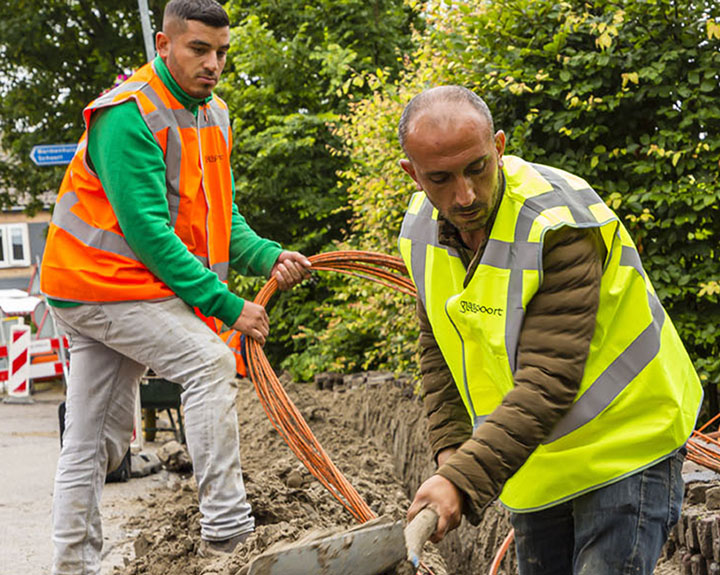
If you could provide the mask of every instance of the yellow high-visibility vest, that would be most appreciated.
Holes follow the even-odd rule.
[[[607,250],[602,279],[596,325],[579,391],[571,408],[523,465],[506,483],[499,499],[511,510],[521,512],[546,508],[649,467],[682,446],[692,432],[702,398],[702,387],[691,361],[673,325],[662,306],[642,266],[638,253],[624,225],[584,180],[566,172],[505,155],[504,160],[504,193],[485,249],[468,287],[462,287],[467,272],[456,250],[438,242],[438,213],[421,191],[412,197],[402,227],[398,245],[426,310],[434,335],[476,429],[514,386],[518,344],[525,311],[542,282],[543,239],[547,231],[564,226],[599,229]]]

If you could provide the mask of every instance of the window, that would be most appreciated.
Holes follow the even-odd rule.
[[[11,260],[21,262],[26,259],[23,231],[20,227],[15,226],[15,227],[10,228],[11,241],[12,251]]]
[[[0,225],[0,267],[21,267],[30,265],[30,249],[28,231],[28,226],[23,222],[18,224],[8,224]]]

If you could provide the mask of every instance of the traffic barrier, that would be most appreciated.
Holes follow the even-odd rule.
[[[5,345],[9,369],[5,371],[8,382],[8,395],[4,401],[14,403],[31,403],[30,392],[30,336],[31,328],[27,325],[21,324],[11,326],[11,341],[8,349]]]
[[[27,332],[26,356],[29,350],[29,361],[27,361],[29,370],[28,380],[60,376],[64,375],[63,366],[67,367],[68,362],[61,359],[67,355],[63,352],[68,349],[68,340],[66,336],[34,340],[30,340],[30,325],[12,325],[11,330],[13,339],[18,328],[24,328]],[[8,382],[11,378],[13,347],[17,345],[14,339],[10,345],[0,345],[0,359],[8,357],[8,369],[0,369],[0,382]],[[12,390],[12,382],[7,389]]]

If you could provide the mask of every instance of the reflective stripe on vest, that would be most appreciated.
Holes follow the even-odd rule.
[[[513,386],[518,343],[526,308],[542,282],[542,249],[545,232],[563,226],[599,228],[607,249],[597,322],[580,390],[571,408],[526,463],[506,485],[500,500],[517,511],[546,507],[647,466],[681,446],[691,432],[701,397],[701,388],[689,358],[649,282],[632,241],[617,218],[585,182],[567,173],[505,156],[505,191],[487,244],[472,280],[463,288],[466,271],[457,253],[437,241],[437,212],[421,192],[410,201],[398,244],[428,315],[434,333],[475,427],[481,424]],[[657,396],[662,405],[654,417],[639,413],[643,407],[637,395]],[[627,453],[622,453],[614,428],[628,432]],[[656,428],[640,429],[648,418]],[[559,465],[565,475],[559,477],[553,468]]]
[[[242,377],[247,377],[247,368],[243,357],[242,344],[242,334],[234,329],[224,331],[220,331],[218,335],[234,353],[236,364],[236,374]]]
[[[227,106],[216,97],[198,109],[198,118],[179,104],[148,63],[126,82],[96,100],[85,109],[84,116],[87,127],[94,111],[134,99],[144,120],[164,154],[166,169],[166,192],[171,227],[202,265],[214,271],[222,281],[227,281],[229,266],[229,245],[232,203],[232,190],[229,157],[232,142]],[[139,261],[124,238],[97,176],[90,167],[87,156],[87,130],[63,180],[50,227],[43,264],[50,273],[42,274],[44,293],[54,298],[88,302],[119,301],[168,297],[172,292]],[[66,265],[72,252],[84,259],[78,266]]]
[[[116,254],[140,262],[128,244],[124,237],[113,232],[94,227],[87,223],[72,212],[72,208],[78,203],[77,195],[69,189],[56,203],[52,219],[53,223],[79,240],[89,247]],[[195,255],[196,259],[205,267],[208,267],[218,275],[221,280],[226,281],[229,269],[228,262],[221,262],[209,265],[207,257]]]

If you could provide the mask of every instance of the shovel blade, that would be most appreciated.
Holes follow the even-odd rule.
[[[405,559],[406,553],[402,522],[382,522],[374,521],[343,532],[308,542],[295,543],[274,551],[268,552],[258,557],[251,563],[248,575],[378,575],[389,570]]]

